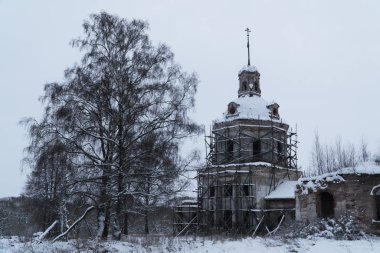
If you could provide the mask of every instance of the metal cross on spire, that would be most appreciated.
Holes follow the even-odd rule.
[[[245,29],[245,30],[247,33],[247,42],[248,56],[248,66],[250,66],[250,52],[249,37],[249,33],[252,31],[248,28]]]

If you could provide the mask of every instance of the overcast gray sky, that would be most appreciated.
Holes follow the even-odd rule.
[[[379,148],[379,132],[380,118],[378,109],[380,94],[380,1],[333,1],[329,0],[299,1],[244,0],[238,1],[217,0],[213,1],[197,0],[188,1],[168,0],[104,1],[88,0],[42,1],[0,0],[0,193],[0,197],[17,195],[21,193],[27,171],[20,171],[23,148],[27,145],[26,132],[17,122],[24,117],[41,117],[43,109],[37,98],[42,95],[44,83],[63,80],[63,70],[80,60],[80,53],[69,46],[70,40],[82,34],[82,22],[90,14],[103,10],[129,19],[137,18],[149,21],[151,38],[155,43],[164,42],[172,48],[177,60],[188,71],[196,71],[201,81],[197,96],[195,118],[199,123],[209,126],[214,118],[219,118],[229,102],[237,97],[238,82],[237,73],[246,63],[246,39],[244,29],[248,26],[252,31],[251,51],[253,64],[257,66],[261,74],[262,97],[269,101],[274,100],[279,103],[281,117],[292,126],[298,125],[299,143],[299,164],[304,168],[308,167],[314,131],[318,130],[322,140],[327,143],[339,135],[345,140],[357,144],[364,138],[373,152]],[[204,147],[203,141],[193,144]]]

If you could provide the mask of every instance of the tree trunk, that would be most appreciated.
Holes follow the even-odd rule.
[[[109,179],[109,169],[103,171],[102,181],[100,195],[100,199],[101,207],[99,208],[98,217],[98,231],[97,236],[104,240],[107,240],[108,236],[109,227],[110,219],[110,201],[107,192],[107,187]]]
[[[123,219],[122,211],[125,203],[124,191],[125,187],[124,182],[124,174],[126,169],[125,166],[125,152],[123,136],[124,134],[124,126],[123,121],[125,112],[122,103],[118,103],[118,132],[117,136],[118,140],[118,160],[119,170],[117,176],[117,194],[116,209],[116,213],[114,221],[116,223],[114,227],[119,230],[116,234],[118,235],[116,239],[120,240],[122,232],[120,230]]]
[[[123,233],[124,235],[128,235],[128,214],[126,211],[124,215],[123,229]]]
[[[149,234],[149,230],[148,221],[149,223],[148,216],[148,210],[145,210],[145,218],[144,216],[145,224],[145,234]]]
[[[121,225],[123,221],[122,208],[123,210],[124,200],[124,195],[122,194],[123,190],[123,175],[120,171],[118,174],[118,195],[116,205],[114,221],[114,230],[113,234],[115,239],[120,240],[121,238],[122,231],[121,230]]]
[[[76,220],[64,233],[62,233],[56,237],[53,241],[54,242],[58,240],[63,237],[66,237],[71,230],[78,224],[83,220],[84,220],[89,212],[94,209],[94,206],[90,206],[90,207],[86,209],[86,210],[81,217]]]
[[[66,200],[65,198],[61,200],[59,211],[59,216],[60,230],[60,234],[64,233],[65,230],[66,232],[67,226],[67,205]]]
[[[149,224],[148,214],[149,198],[148,196],[145,196],[145,207],[146,205],[145,214],[145,218],[144,216],[145,224],[145,234],[149,234],[149,226],[148,222]],[[147,190],[147,194],[151,193],[150,192],[150,189],[149,184],[148,182]]]
[[[110,220],[110,210],[109,203],[107,203],[106,207],[105,205],[105,211],[104,209],[105,213],[104,226],[103,232],[101,237],[102,239],[103,240],[107,240],[108,236]]]

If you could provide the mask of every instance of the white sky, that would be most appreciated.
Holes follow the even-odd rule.
[[[151,40],[168,44],[185,70],[197,72],[201,81],[198,92],[195,119],[208,128],[213,119],[220,117],[229,102],[237,97],[238,84],[237,73],[246,63],[246,44],[245,27],[251,28],[253,39],[251,43],[252,61],[258,68],[261,74],[262,97],[268,101],[274,100],[280,104],[281,117],[292,126],[298,125],[299,141],[299,164],[304,168],[308,166],[314,132],[318,130],[323,141],[330,142],[339,134],[345,140],[357,144],[363,138],[367,140],[372,151],[379,149],[379,132],[380,118],[378,108],[380,93],[380,1],[333,1],[329,0],[299,1],[242,0],[238,1],[222,0],[208,1],[202,0],[182,1],[174,0],[102,1],[88,0],[42,1],[0,0],[0,174],[0,197],[18,195],[22,190],[26,174],[20,170],[23,149],[27,144],[26,131],[17,124],[24,117],[41,117],[43,109],[37,99],[43,94],[43,85],[48,82],[63,80],[63,70],[80,59],[80,53],[69,46],[70,40],[82,34],[82,22],[89,14],[102,10],[127,18],[138,18],[146,20],[150,23]],[[204,147],[203,141],[199,141],[197,145]]]

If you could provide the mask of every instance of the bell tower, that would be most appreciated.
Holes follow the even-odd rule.
[[[251,97],[255,95],[257,96],[261,96],[260,81],[260,74],[257,70],[255,66],[245,66],[239,73],[239,84],[238,97],[245,96],[249,96]]]
[[[248,27],[245,31],[247,32],[247,42],[248,60],[248,64],[244,68],[240,70],[239,75],[239,84],[238,97],[245,96],[249,96],[251,97],[255,95],[257,96],[261,96],[260,81],[260,74],[255,66],[251,66],[250,61],[250,54],[249,33],[251,32],[249,28]]]

